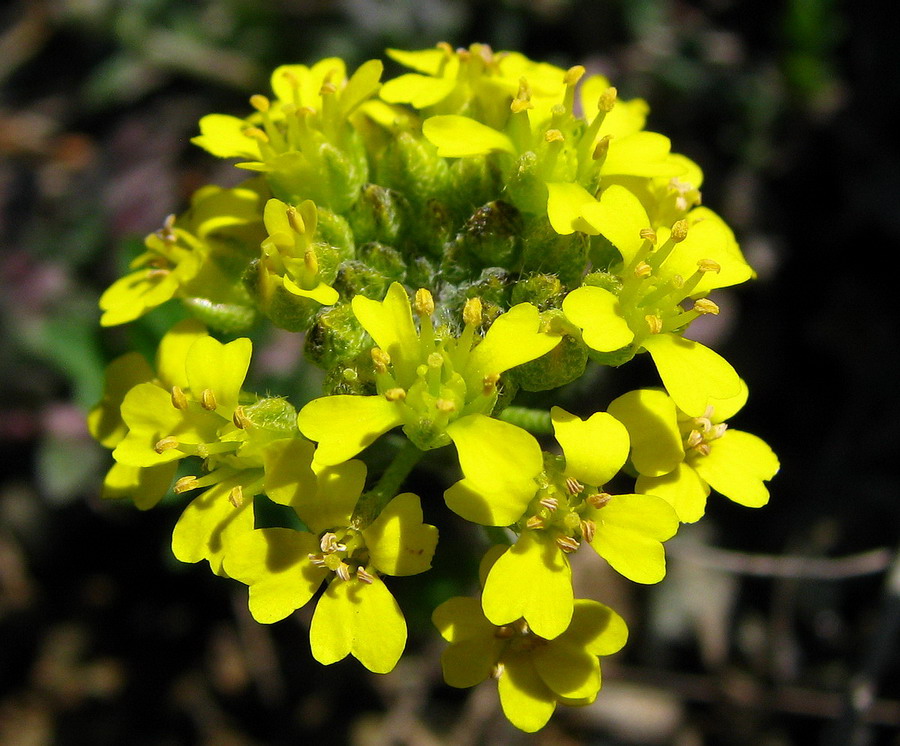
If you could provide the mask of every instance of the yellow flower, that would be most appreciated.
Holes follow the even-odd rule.
[[[355,316],[377,345],[372,352],[378,396],[337,395],[315,399],[300,410],[298,425],[303,435],[319,443],[315,460],[329,466],[351,458],[392,428],[402,424],[405,434],[422,451],[449,444],[451,437],[448,427],[451,423],[464,423],[469,417],[492,412],[497,399],[497,383],[502,372],[539,357],[558,345],[560,338],[541,332],[538,309],[527,303],[519,304],[497,318],[482,339],[475,334],[483,319],[479,300],[469,300],[464,311],[464,328],[459,336],[433,326],[434,303],[428,290],[418,290],[415,307],[421,322],[417,331],[409,299],[402,285],[393,282],[382,302],[356,295],[351,303]]]
[[[610,495],[601,489],[625,464],[629,446],[626,428],[608,413],[596,413],[585,421],[555,406],[551,412],[554,429],[564,454],[562,461],[550,456],[543,458],[537,441],[527,433],[507,423],[481,417],[460,434],[451,426],[451,433],[459,452],[464,478],[444,493],[448,506],[466,519],[489,525],[505,525],[517,520],[518,538],[495,562],[485,581],[483,603],[485,614],[494,624],[508,624],[522,617],[539,636],[553,638],[568,626],[574,604],[568,555],[586,542],[615,569],[635,582],[656,583],[666,574],[662,543],[676,533],[678,521],[674,511],[660,498],[646,494]]]
[[[454,597],[440,605],[433,613],[433,622],[449,645],[443,652],[441,660],[445,681],[453,687],[465,688],[477,685],[492,675],[498,679],[498,691],[503,712],[514,726],[528,732],[535,732],[546,724],[558,703],[569,705],[585,705],[593,702],[601,686],[599,657],[615,653],[624,646],[628,635],[627,627],[621,617],[608,607],[591,600],[576,599],[570,622],[560,634],[550,639],[540,636],[523,620],[497,626],[486,618],[477,599],[464,597]]]
[[[768,502],[769,494],[764,482],[774,477],[779,468],[779,461],[769,446],[755,435],[730,428],[724,423],[741,409],[747,398],[747,386],[742,386],[741,395],[730,400],[713,402],[700,417],[690,416],[678,409],[675,401],[664,392],[656,389],[640,389],[621,396],[610,405],[609,411],[627,427],[632,439],[631,460],[639,475],[635,489],[651,492],[672,504],[682,522],[695,522],[704,514],[710,487],[735,502],[748,507],[760,507]]]
[[[366,466],[355,459],[330,468],[314,464],[312,444],[298,439],[273,444],[266,452],[265,492],[274,501],[292,508],[309,531],[267,527],[230,536],[223,567],[226,574],[248,585],[250,610],[257,622],[274,623],[307,603],[325,580],[330,581],[314,612],[310,634],[313,656],[324,665],[336,662],[351,654],[373,672],[384,673],[393,669],[405,646],[406,625],[398,605],[380,578],[380,574],[401,576],[421,573],[429,569],[437,540],[437,528],[424,523],[419,498],[410,492],[395,496],[374,521],[360,526],[352,515],[365,483]]]
[[[220,265],[234,261],[235,255],[244,266],[252,255],[240,252],[238,245],[255,252],[261,239],[261,195],[257,184],[230,189],[208,186],[193,194],[191,208],[181,216],[169,218],[162,229],[145,238],[146,251],[134,259],[131,265],[132,272],[113,283],[101,296],[100,307],[103,311],[100,323],[104,326],[112,326],[132,321],[174,297],[202,296],[215,302],[236,305],[246,300],[235,286],[235,280]]]

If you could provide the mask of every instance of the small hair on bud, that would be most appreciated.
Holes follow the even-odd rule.
[[[617,100],[617,89],[611,86],[604,91],[601,95],[598,102],[598,106],[601,111],[608,112],[614,108]]]
[[[719,306],[714,302],[706,298],[702,298],[694,301],[693,309],[699,313],[706,314],[718,315],[720,311]]]
[[[217,407],[218,404],[214,393],[211,389],[207,388],[201,392],[200,403],[203,408],[209,411],[214,411]]]
[[[477,326],[481,324],[483,310],[481,300],[476,297],[467,299],[463,311],[463,320],[466,325]]]
[[[414,305],[417,314],[421,317],[429,317],[434,313],[435,305],[433,297],[430,291],[425,288],[420,288],[415,292]]]
[[[679,220],[673,224],[671,232],[671,239],[676,242],[682,242],[687,237],[689,224],[684,220]]]

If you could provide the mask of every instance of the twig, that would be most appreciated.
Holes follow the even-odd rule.
[[[666,544],[668,556],[712,569],[736,574],[760,577],[814,579],[821,580],[839,580],[880,573],[890,566],[893,554],[889,548],[880,548],[838,558],[820,558],[780,555],[749,554],[741,552],[697,545],[674,540]]]

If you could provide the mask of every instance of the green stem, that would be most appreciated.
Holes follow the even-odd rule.
[[[549,411],[516,406],[508,406],[497,415],[499,419],[522,428],[535,435],[546,435],[554,433]]]
[[[493,544],[498,545],[511,546],[515,541],[504,527],[490,526],[482,526],[483,530],[488,540]]]
[[[384,508],[397,493],[401,485],[415,466],[425,454],[411,442],[406,439],[392,461],[373,488],[361,496],[355,509],[352,519],[352,525],[358,529],[364,528],[374,521]]]

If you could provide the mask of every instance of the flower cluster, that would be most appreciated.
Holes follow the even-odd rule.
[[[621,99],[607,80],[578,66],[565,70],[480,44],[459,50],[442,43],[432,50],[387,52],[406,72],[382,83],[383,64],[373,59],[349,74],[342,59],[278,67],[271,77],[271,95],[252,95],[247,116],[206,115],[195,144],[253,174],[236,188],[203,187],[187,209],[146,239],[146,249],[100,299],[105,327],[131,322],[167,302],[181,303],[185,318],[161,337],[154,366],[134,351],[110,364],[103,399],[88,416],[91,432],[114,456],[102,493],[150,509],[168,494],[193,493],[173,530],[173,554],[248,586],[250,612],[260,623],[273,623],[315,600],[310,631],[312,655],[326,665],[352,655],[374,673],[391,671],[403,653],[408,630],[389,577],[426,573],[438,548],[435,495],[400,491],[424,454],[440,450],[458,477],[440,486],[446,506],[462,520],[485,527],[480,595],[452,597],[434,609],[433,622],[448,643],[442,661],[447,683],[466,688],[494,676],[504,712],[514,725],[529,732],[544,726],[557,705],[587,705],[600,690],[600,657],[619,651],[628,637],[624,620],[598,601],[574,598],[570,557],[585,545],[631,582],[657,584],[666,574],[664,543],[685,523],[701,519],[711,489],[746,507],[764,506],[779,461],[762,439],[725,425],[747,401],[747,386],[724,357],[686,335],[693,319],[719,311],[709,292],[744,282],[754,275],[725,221],[700,203],[701,171],[662,135],[645,129],[646,103]],[[251,337],[267,324],[302,335],[306,359],[324,371],[324,394],[296,408],[284,397],[252,394]],[[659,386],[626,392],[601,409],[593,399],[571,406],[588,365],[618,368],[646,352],[658,371]],[[519,392],[528,392],[529,410],[515,404]]]

